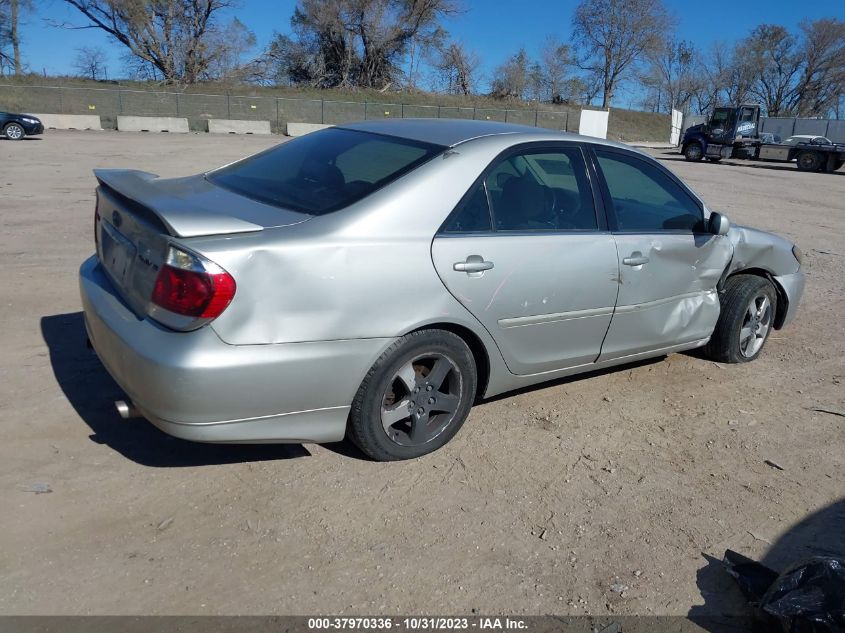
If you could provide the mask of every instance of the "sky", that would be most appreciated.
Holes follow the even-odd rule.
[[[495,68],[523,46],[532,57],[537,57],[547,35],[553,35],[565,41],[570,37],[570,20],[578,0],[463,0],[466,10],[444,24],[451,36],[476,52],[482,60],[482,87],[488,85]],[[804,18],[838,17],[845,20],[845,0],[744,0],[664,0],[665,5],[676,18],[678,35],[705,50],[715,40],[732,42],[743,37],[759,23],[780,24],[794,31]],[[85,46],[100,46],[109,57],[109,78],[121,76],[122,47],[114,43],[99,29],[63,29],[52,25],[58,23],[80,26],[86,24],[85,17],[61,0],[33,0],[34,10],[25,16],[21,31],[23,43],[22,55],[30,70],[49,75],[72,74],[76,49]],[[289,32],[290,18],[297,0],[240,0],[240,8],[232,12],[256,34],[258,51],[272,39],[274,32]],[[630,88],[621,92],[617,106],[629,107],[637,92]]]

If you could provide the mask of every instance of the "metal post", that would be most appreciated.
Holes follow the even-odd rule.
[[[365,99],[364,106],[364,120],[367,120],[368,116],[368,104],[366,100]]]
[[[321,124],[325,124],[325,101],[321,96]]]
[[[564,130],[562,131],[568,131],[568,120],[569,112],[568,110],[563,114],[565,114],[564,119]]]
[[[437,113],[438,119],[441,118],[441,106],[439,103],[437,106]]]
[[[401,104],[400,105],[400,117],[404,119],[405,118],[404,111],[404,103],[403,103]]]
[[[227,92],[226,96],[227,100],[227,118],[231,119],[231,115],[230,96],[228,92]]]
[[[477,110],[476,106],[473,106],[473,120],[476,120],[477,116]]]
[[[118,110],[118,114],[122,115],[123,113],[122,91],[120,86],[118,86],[118,103],[119,107]]]
[[[538,121],[539,109],[538,107],[535,111],[535,121],[534,126],[537,127],[538,127]]]
[[[508,121],[508,116],[509,110],[507,109],[505,109],[505,118],[504,122],[507,123]]]
[[[280,128],[280,119],[279,102],[279,98],[275,98],[276,118],[276,125],[278,131]]]
[[[175,93],[176,107],[176,117],[180,117],[179,97],[179,92]]]
[[[59,87],[59,100],[60,104],[59,111],[64,114],[63,103],[63,89]]]

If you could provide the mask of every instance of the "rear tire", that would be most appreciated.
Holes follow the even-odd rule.
[[[759,355],[772,330],[777,308],[777,294],[771,282],[760,276],[739,274],[727,279],[720,297],[721,309],[718,321],[710,340],[704,349],[705,355],[715,361],[727,363],[740,363],[753,361]]]
[[[476,365],[471,350],[459,336],[445,330],[421,330],[401,337],[383,353],[367,374],[353,401],[348,424],[348,438],[373,460],[382,461],[412,459],[434,451],[446,444],[459,430],[468,416],[476,395],[477,381]]]
[[[700,162],[704,156],[703,148],[699,142],[689,142],[683,149],[683,153],[686,160],[692,162]]]
[[[3,131],[6,138],[10,140],[22,140],[26,135],[25,131],[21,125],[15,122],[11,122],[5,126]]]
[[[821,155],[819,152],[809,151],[800,151],[796,157],[798,170],[808,172],[814,172],[820,170],[823,163]]]

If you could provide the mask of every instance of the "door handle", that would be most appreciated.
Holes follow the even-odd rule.
[[[624,265],[632,266],[636,266],[643,265],[649,262],[649,257],[643,255],[639,252],[634,252],[628,257],[622,259]]]
[[[483,257],[479,255],[469,255],[464,262],[457,262],[453,264],[453,270],[460,272],[473,273],[478,273],[494,268],[494,263],[490,261],[485,261]]]

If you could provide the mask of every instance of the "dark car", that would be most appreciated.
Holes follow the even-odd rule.
[[[20,140],[29,135],[37,135],[43,133],[44,127],[42,123],[38,118],[31,115],[4,112],[0,111],[0,130],[5,138],[12,140]]]

